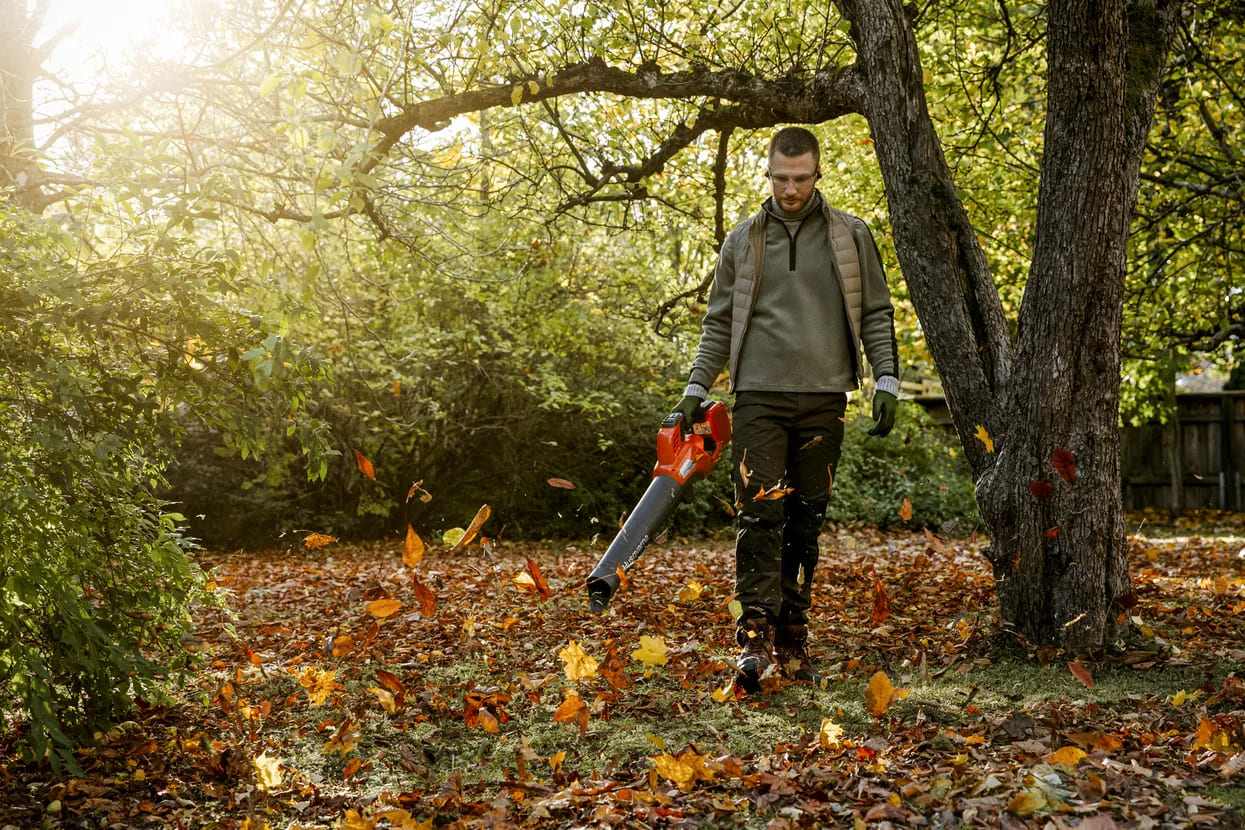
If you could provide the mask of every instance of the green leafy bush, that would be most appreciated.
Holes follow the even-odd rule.
[[[203,578],[187,559],[191,545],[178,528],[181,518],[158,495],[177,423],[194,418],[233,434],[247,455],[266,445],[265,415],[289,414],[288,430],[308,440],[313,470],[327,463],[318,425],[304,418],[294,420],[309,384],[323,375],[307,353],[296,352],[229,300],[235,293],[236,256],[188,246],[164,235],[155,236],[148,247],[99,259],[57,226],[0,203],[0,576],[0,688],[8,717],[23,718],[32,756],[76,769],[71,749],[129,709],[134,697],[153,695],[156,681],[186,656],[176,641],[188,622],[187,605],[200,594]]]

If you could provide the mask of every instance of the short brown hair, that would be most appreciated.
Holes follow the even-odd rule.
[[[799,156],[809,152],[813,154],[815,163],[819,164],[820,158],[819,144],[815,136],[807,129],[800,127],[787,127],[778,131],[773,137],[770,143],[767,158],[772,159],[776,151],[787,157]]]

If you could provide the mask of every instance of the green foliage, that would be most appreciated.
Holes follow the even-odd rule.
[[[907,401],[901,403],[894,430],[885,438],[868,437],[867,432],[874,424],[865,412],[853,417],[849,407],[847,429],[828,513],[829,519],[842,522],[860,521],[880,526],[947,527],[947,532],[967,532],[980,523],[974,499],[973,485],[967,465],[961,457],[953,434],[937,423],[917,404]],[[905,498],[911,499],[913,516],[906,524],[898,513]]]
[[[321,374],[305,354],[295,353],[282,337],[264,332],[247,312],[229,305],[238,258],[209,249],[196,249],[167,236],[157,236],[146,250],[127,243],[105,260],[56,225],[0,203],[0,552],[0,687],[8,711],[29,717],[29,747],[35,757],[77,769],[70,750],[129,708],[134,697],[147,697],[178,655],[177,639],[188,621],[186,606],[200,594],[202,578],[186,558],[191,545],[177,526],[183,520],[157,496],[168,456],[159,448],[176,427],[174,415],[209,422],[234,434],[243,453],[258,452],[266,442],[260,416],[268,405],[299,413],[306,385]],[[313,467],[325,448],[313,446]],[[300,425],[314,439],[315,424]]]

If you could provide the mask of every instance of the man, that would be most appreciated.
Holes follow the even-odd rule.
[[[857,388],[862,375],[861,345],[875,376],[872,435],[885,436],[892,428],[897,407],[898,362],[890,297],[877,249],[867,226],[859,219],[829,206],[816,188],[820,154],[816,138],[803,128],[784,128],[774,136],[769,147],[767,175],[773,191],[758,213],[735,226],[722,245],[688,387],[677,407],[687,425],[724,365],[728,369],[733,405],[733,478],[740,511],[736,551],[736,598],[743,608],[735,633],[742,650],[737,661],[737,680],[749,691],[758,691],[760,678],[775,664],[798,678],[812,679],[807,628],[813,572],[818,560],[818,539],[840,454],[847,392]]]

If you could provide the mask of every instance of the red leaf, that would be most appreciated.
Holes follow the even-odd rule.
[[[1095,684],[1090,672],[1082,666],[1077,661],[1069,661],[1068,666],[1071,672],[1076,679],[1089,688],[1094,688]]]
[[[1056,449],[1052,455],[1052,462],[1060,476],[1064,481],[1070,484],[1074,484],[1076,477],[1076,458],[1071,452],[1061,449]]]
[[[571,490],[575,489],[575,484],[568,480],[560,478],[549,478],[546,483],[555,488]]]
[[[542,602],[550,598],[553,594],[541,572],[537,563],[529,557],[526,561],[529,572],[534,579],[536,588],[541,598]]]
[[[436,604],[436,597],[432,590],[419,581],[416,577],[412,576],[412,588],[416,598],[420,606],[421,614],[426,617],[431,617],[435,614]]]
[[[888,618],[889,614],[889,599],[887,593],[874,568],[873,570],[874,588],[874,592],[872,616],[872,622],[876,625],[880,624]]]
[[[1045,531],[1046,538],[1051,540],[1055,539],[1059,534],[1062,526],[1055,526]]]
[[[1045,501],[1053,493],[1053,485],[1049,482],[1043,479],[1038,479],[1031,483],[1030,488],[1032,495],[1039,501]]]
[[[354,452],[360,472],[369,479],[375,480],[375,475],[372,463],[360,452],[356,449]]]

